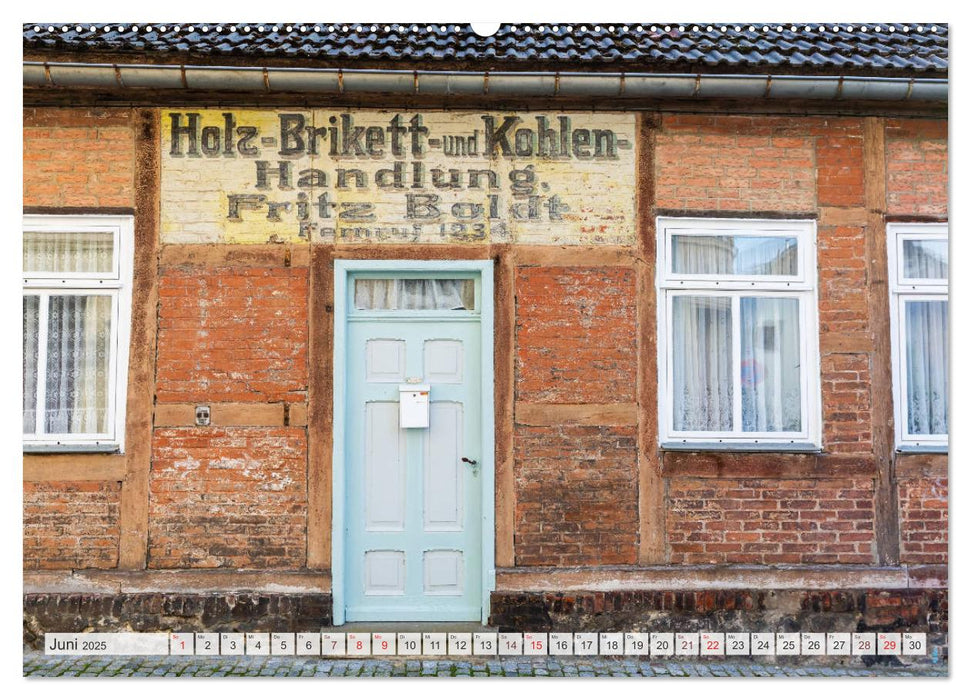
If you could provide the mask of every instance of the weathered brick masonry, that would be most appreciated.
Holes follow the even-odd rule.
[[[42,644],[44,631],[75,632],[129,630],[151,632],[161,630],[171,630],[207,632],[256,631],[279,631],[300,632],[332,625],[332,602],[329,595],[267,594],[248,592],[233,592],[216,595],[150,592],[106,595],[86,593],[30,594],[24,597],[24,642],[38,647]]]
[[[819,315],[824,452],[831,454],[864,456],[872,453],[869,332],[865,246],[866,229],[862,217],[864,179],[862,118],[807,118],[665,115],[657,137],[657,203],[658,209],[695,210],[716,215],[727,210],[788,212],[790,216],[817,215],[821,208],[846,212],[841,218],[860,221],[859,225],[831,225],[824,219],[818,227]],[[681,563],[746,563],[750,564],[875,563],[873,480],[766,480],[699,479],[670,481],[668,485],[667,532],[671,561]],[[771,473],[772,455],[765,455],[764,462]]]
[[[806,212],[814,209],[815,201],[814,191],[815,167],[814,139],[803,120],[770,117],[665,115],[657,137],[656,156],[656,206],[660,209],[691,211],[707,210],[716,212],[767,211]]]
[[[291,569],[306,565],[306,441],[304,428],[242,428],[226,429],[174,428],[156,430],[154,438],[149,521],[149,567],[174,569],[204,567]]]
[[[929,648],[934,655],[947,656],[948,612],[948,594],[946,590],[871,589],[798,591],[768,588],[754,589],[737,588],[725,590],[687,591],[644,591],[540,593],[493,593],[493,608],[499,611],[491,621],[502,630],[577,631],[628,631],[632,630],[700,632],[711,631],[795,630],[817,632],[918,630],[927,631]],[[864,663],[888,663],[889,656],[864,658]]]
[[[743,564],[869,564],[875,561],[873,525],[873,480],[778,480],[672,479],[668,486],[668,539],[673,563],[694,564],[728,563]]]
[[[307,315],[308,283],[306,268],[163,268],[160,277],[157,400],[163,402],[301,402],[306,401],[308,332]]]
[[[898,498],[901,522],[901,560],[906,563],[921,564],[946,564],[948,560],[948,479],[944,477],[929,477],[903,481],[899,484]]]
[[[623,267],[607,268],[565,268],[519,267],[516,280],[516,350],[516,397],[518,401],[545,403],[620,403],[634,400],[634,385],[631,380],[636,374],[636,299],[633,269]]]
[[[516,432],[516,463],[517,509],[515,542],[516,564],[520,566],[588,566],[636,563],[637,530],[636,434],[631,426],[518,426]]]
[[[24,150],[23,185],[24,206],[65,207],[131,207],[134,199],[134,134],[131,111],[118,109],[61,109],[25,108],[24,114],[23,146]]]
[[[120,483],[114,482],[46,482],[48,483],[24,483],[23,547],[24,569],[66,569],[77,568],[112,569],[118,564]]]
[[[870,359],[865,353],[829,353],[821,358],[821,372],[823,392],[823,435],[825,444],[833,453],[869,453],[872,448],[870,379],[869,371]]]
[[[515,434],[516,521],[514,542],[517,566],[558,566],[632,564],[636,561],[637,500],[636,433],[631,426],[517,426]],[[633,269],[626,267],[518,267],[516,285],[516,401],[546,404],[590,404],[631,402],[634,398],[636,363],[636,300]]]
[[[127,109],[69,109],[25,108],[23,118],[23,207],[91,207],[106,208],[131,207],[134,202],[134,165],[135,137],[132,111]],[[79,568],[110,569],[119,565],[119,516],[121,484],[116,481],[73,481],[63,478],[54,481],[24,482],[23,566],[25,570],[50,570]]]
[[[690,570],[693,565],[796,565],[832,567],[897,564],[881,560],[877,545],[875,426],[883,407],[873,397],[876,349],[890,338],[878,337],[866,248],[874,234],[865,198],[864,118],[664,114],[650,131],[656,142],[653,164],[654,199],[638,201],[645,221],[666,214],[802,217],[816,219],[823,451],[810,468],[790,454],[746,454],[719,473],[663,474],[664,508],[656,521],[663,536],[663,563]],[[187,420],[154,424],[147,487],[147,568],[154,570],[307,569],[309,507],[308,444],[320,438],[305,426],[309,400],[330,406],[331,395],[310,396],[312,365],[325,359],[311,354],[311,285],[308,267],[237,259],[217,250],[210,263],[157,264],[157,346],[140,349],[157,355],[154,414],[194,403],[280,409],[280,418],[196,428]],[[496,341],[511,347],[509,387],[517,404],[549,411],[545,423],[506,413],[497,416],[511,438],[512,488],[509,522],[496,524],[511,531],[513,569],[588,567],[592,586],[618,567],[636,567],[644,520],[637,509],[642,481],[639,452],[669,467],[675,461],[652,445],[640,445],[637,417],[555,423],[564,410],[590,406],[647,411],[638,404],[638,351],[648,329],[639,328],[635,247],[624,247],[629,263],[606,265],[579,259],[567,265],[517,263],[511,245],[499,255],[512,274],[508,334]],[[730,589],[690,603],[665,602],[674,592],[618,591],[616,601],[601,593],[558,594],[497,591],[493,597],[494,622],[501,625],[546,624],[565,630],[649,623],[677,613],[702,612],[701,621],[722,620],[717,611],[755,611],[738,624],[852,625],[896,627],[946,622],[946,594],[887,591],[788,591]],[[136,138],[130,109],[26,109],[24,117],[24,207],[131,209],[135,204]],[[28,570],[118,569],[123,470],[102,481],[49,479],[24,483],[24,568]],[[885,120],[886,215],[942,219],[947,213],[946,122],[927,119]],[[892,486],[899,525],[900,565],[942,565],[948,563],[946,458],[922,470],[901,471]],[[133,614],[144,629],[178,625],[281,625],[307,606],[306,620],[330,620],[319,596],[297,604],[244,601],[206,613],[212,602],[128,598],[101,616],[107,628]],[[39,630],[71,615],[116,603],[33,597],[29,602]],[[824,624],[809,613],[839,613]],[[318,351],[329,359],[331,337]]]
[[[948,213],[948,173],[947,122],[939,120],[910,120],[894,119],[887,122],[887,179],[888,213],[892,215],[917,215],[946,217]]]

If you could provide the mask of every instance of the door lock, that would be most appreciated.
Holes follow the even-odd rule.
[[[473,472],[473,476],[477,476],[478,470],[478,464],[476,460],[470,459],[467,457],[462,457],[461,461],[471,466]]]

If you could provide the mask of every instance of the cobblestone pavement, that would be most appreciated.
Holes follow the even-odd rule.
[[[398,676],[421,677],[485,677],[489,676],[542,677],[851,677],[859,676],[880,677],[947,677],[947,665],[874,666],[868,667],[783,666],[739,661],[669,661],[614,658],[542,657],[510,657],[499,659],[474,658],[467,660],[393,659],[334,659],[287,657],[219,657],[121,656],[103,657],[77,656],[49,657],[37,652],[25,652],[23,662],[24,676],[37,677],[384,677]]]

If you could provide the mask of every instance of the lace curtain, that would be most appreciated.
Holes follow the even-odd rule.
[[[741,346],[742,430],[748,432],[797,432],[801,430],[801,392],[800,367],[799,301],[792,298],[744,297],[740,301],[741,323]]]
[[[65,294],[47,290],[23,296],[23,430],[25,434],[103,434],[108,432],[110,379],[111,329],[113,314],[113,296],[109,294]],[[24,232],[23,263],[25,272],[58,272],[67,277],[74,273],[110,273],[113,268],[113,237],[111,233],[28,232]],[[42,317],[46,317],[46,339],[42,346]],[[42,367],[45,379],[43,387],[38,386]],[[43,406],[37,403],[43,394]]]
[[[673,427],[675,431],[704,432],[798,432],[802,430],[799,298],[733,295],[706,296],[700,293],[674,296],[672,306]],[[740,236],[672,236],[674,273],[717,275],[793,275],[797,273],[797,243],[796,238]],[[741,411],[737,413],[734,404],[739,388]],[[737,332],[740,357],[733,357]],[[738,302],[737,311],[732,311],[735,298]]]
[[[948,379],[948,301],[905,301],[905,336],[908,433],[915,435],[945,435],[948,431],[947,415]]]
[[[113,234],[109,232],[100,232],[77,234],[62,232],[25,231],[23,247],[23,271],[41,272],[86,273],[110,273],[113,268]]]
[[[474,310],[474,282],[468,279],[358,279],[355,283],[354,297],[355,301],[355,308],[363,310]]]
[[[733,425],[732,311],[730,297],[675,296],[673,300],[672,337],[674,431],[732,431]]]
[[[30,435],[36,431],[36,413],[38,370],[38,354],[39,298],[35,296],[24,296],[23,301],[23,432]]]
[[[109,374],[112,298],[106,295],[52,295],[47,298],[47,339],[42,359],[39,335],[39,297],[32,296],[24,298],[24,326],[23,331],[24,367],[23,428],[25,433],[42,432],[46,434],[99,434],[108,432]],[[45,404],[41,410],[42,430],[37,423],[38,366],[42,361],[45,371]]]

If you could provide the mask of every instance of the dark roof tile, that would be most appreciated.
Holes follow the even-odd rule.
[[[825,25],[811,24],[638,24],[616,25],[544,23],[523,25],[503,24],[495,35],[484,38],[474,33],[470,25],[448,24],[211,23],[151,24],[23,24],[23,50],[42,53],[87,52],[130,54],[160,53],[258,59],[267,56],[354,62],[372,60],[448,62],[497,61],[515,69],[516,64],[581,62],[626,70],[665,70],[675,63],[682,71],[711,66],[743,68],[757,66],[777,71],[794,70],[805,72],[826,68],[852,68],[859,71],[877,72],[946,73],[948,64],[948,25],[941,23]]]

